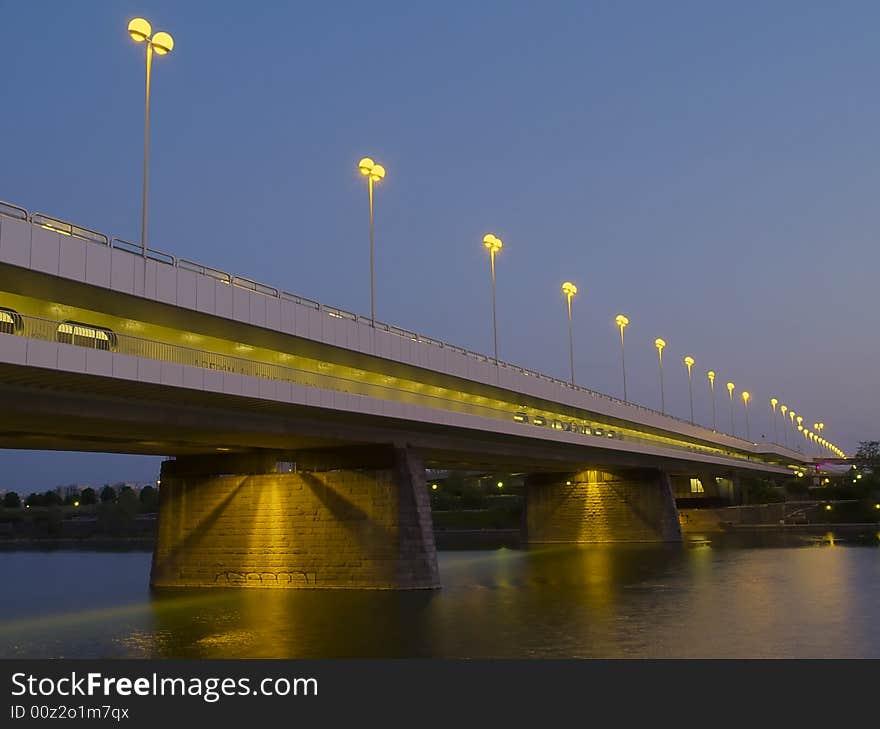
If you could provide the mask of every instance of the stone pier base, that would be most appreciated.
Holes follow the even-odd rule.
[[[418,455],[406,449],[387,449],[370,468],[334,468],[331,461],[302,471],[299,464],[279,463],[276,457],[222,455],[168,460],[162,466],[158,533],[151,573],[152,587],[344,588],[353,589],[419,589],[439,587],[436,553],[423,465]]]
[[[525,539],[529,544],[550,543],[672,542],[682,541],[682,534],[673,493],[668,476],[662,471],[651,469],[628,469],[619,471],[589,470],[566,474],[533,474],[526,479]]]

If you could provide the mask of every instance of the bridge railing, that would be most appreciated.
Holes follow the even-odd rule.
[[[78,226],[72,223],[45,215],[40,213],[34,213],[29,216],[30,223],[46,229],[51,230],[62,235],[101,244],[102,245],[108,246],[110,241],[109,237],[102,233]]]
[[[177,259],[172,255],[156,249],[149,248],[145,248],[139,244],[133,243],[124,239],[113,237],[110,242],[112,248],[128,253],[132,253],[160,263],[173,266],[177,266]]]
[[[28,211],[23,208],[6,202],[0,201],[0,215],[24,221],[28,221],[29,217]]]
[[[220,270],[185,259],[175,259],[175,265],[182,269],[208,276],[225,284],[231,284],[233,277],[229,274]]]
[[[377,329],[412,341],[445,349],[464,355],[483,363],[496,362],[491,356],[409,331],[396,326],[330,306],[292,293],[183,258],[178,258],[163,251],[147,247],[145,253],[142,246],[68,223],[39,213],[29,213],[26,209],[0,200],[0,215],[27,221],[62,234],[106,245],[130,254],[144,256],[149,260],[209,276],[223,283],[247,289],[260,294],[293,302],[325,313],[332,318],[341,318],[373,326]],[[689,426],[693,426],[688,420],[671,415],[585,387],[498,359],[497,366],[551,383],[559,387],[603,400],[621,407],[671,420]],[[751,447],[753,442],[735,436],[728,436],[734,441]]]
[[[134,336],[79,322],[49,319],[20,314],[21,325],[5,336],[19,336],[169,363],[206,369],[222,375],[233,374],[284,382],[342,393],[420,406],[511,423],[518,423],[525,437],[537,429],[576,433],[584,444],[600,447],[607,439],[752,461],[754,455],[719,446],[715,447],[641,433],[633,429],[612,425],[595,418],[579,417],[533,408],[524,420],[521,406],[512,403],[484,404],[482,396],[451,390],[443,394],[422,392],[422,383],[394,381],[398,384],[369,381],[381,377],[377,373],[361,370],[351,370],[357,377],[348,377],[309,370],[248,357],[242,357]],[[268,351],[269,355],[284,357],[284,353]]]

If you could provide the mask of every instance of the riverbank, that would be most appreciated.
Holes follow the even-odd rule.
[[[678,511],[684,537],[725,534],[771,534],[817,537],[831,533],[842,538],[872,541],[880,531],[880,522],[847,520],[849,501],[826,502],[804,501],[710,508],[683,508]],[[79,513],[74,517],[49,522],[38,513],[3,525],[5,529],[0,530],[0,551],[55,550],[125,551],[152,551],[155,542],[156,514],[141,514],[123,523],[104,525],[94,514]],[[467,550],[520,549],[526,546],[521,532],[509,514],[503,519],[495,512],[474,510],[458,512],[437,512],[434,528],[437,550]],[[116,533],[102,532],[102,526],[115,527]]]
[[[0,552],[21,551],[52,551],[56,550],[75,551],[103,551],[120,552],[129,551],[152,552],[155,541],[152,536],[118,537],[91,536],[84,538],[47,537],[33,537],[0,539]]]

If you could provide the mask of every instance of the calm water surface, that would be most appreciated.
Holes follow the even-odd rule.
[[[439,557],[443,590],[430,592],[267,591],[255,590],[149,591],[149,552],[28,551],[0,553],[0,657],[474,657],[880,657],[880,548],[845,544],[827,537],[796,541],[797,547],[731,546],[716,539],[690,539],[685,545],[672,547],[559,547],[526,551],[442,552]]]

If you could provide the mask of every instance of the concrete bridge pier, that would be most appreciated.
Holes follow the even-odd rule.
[[[590,469],[572,473],[532,474],[526,479],[524,520],[525,538],[528,544],[561,543],[681,542],[682,536],[674,495],[668,475],[663,471],[645,468],[608,470]]]
[[[317,451],[297,456],[297,461],[281,460],[291,456],[223,454],[185,457],[162,463],[158,533],[151,571],[152,587],[227,587],[272,588],[425,589],[439,587],[436,553],[423,462],[417,453],[405,448],[371,448],[367,451]]]

